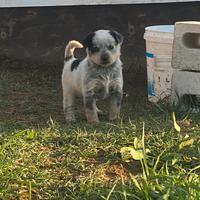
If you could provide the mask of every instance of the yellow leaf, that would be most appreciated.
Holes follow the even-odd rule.
[[[174,127],[177,132],[180,132],[181,129],[179,125],[177,124],[175,114],[176,113],[172,112],[172,116]]]
[[[144,159],[144,154],[142,150],[138,150],[132,149],[130,152],[131,155],[134,160],[140,160]]]
[[[124,160],[127,160],[131,158],[135,160],[140,160],[144,159],[144,154],[142,149],[136,150],[132,147],[122,147],[120,151],[122,156],[123,161]]]
[[[187,146],[191,146],[194,142],[194,139],[188,139],[190,140],[186,140],[180,143],[179,145],[179,149],[181,149]]]
[[[128,162],[129,162],[129,161],[132,157],[130,153],[130,151],[131,151],[133,147],[122,147],[120,151],[122,158],[123,161]]]

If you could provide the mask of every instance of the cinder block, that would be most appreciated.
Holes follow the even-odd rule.
[[[175,71],[174,69],[174,72],[172,76],[172,83],[171,100],[171,104],[172,106],[176,106],[182,103],[182,99],[184,95],[200,95],[200,72],[196,72],[180,71]]]
[[[179,22],[175,23],[174,41],[173,46],[172,67],[176,69],[180,69],[194,71],[200,71],[200,22],[195,22],[189,21],[191,22]]]

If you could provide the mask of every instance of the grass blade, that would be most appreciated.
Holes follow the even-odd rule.
[[[124,179],[122,175],[121,180],[122,178],[122,188],[123,192],[124,200],[127,200],[127,193],[125,187]]]
[[[150,173],[149,174],[149,169],[147,164],[147,160],[146,157],[147,159],[145,145],[144,141],[145,137],[145,127],[144,129],[145,126],[143,121],[142,137],[142,145],[144,158],[143,161],[144,167],[147,177],[148,177]]]
[[[141,191],[141,187],[139,183],[136,179],[134,175],[130,173],[131,179],[136,187]]]
[[[152,171],[155,175],[156,171],[156,169],[158,164],[160,160],[160,158],[163,154],[165,152],[165,148],[158,156],[154,165]]]
[[[107,197],[106,196],[106,200],[109,200],[116,186],[116,184],[115,184],[110,191]]]
[[[32,200],[32,184],[30,180],[29,183],[29,200]]]

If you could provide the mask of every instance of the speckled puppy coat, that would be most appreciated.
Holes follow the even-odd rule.
[[[120,59],[121,51],[120,51],[123,40],[122,35],[115,31],[103,30],[98,30],[98,31],[91,33],[87,36],[83,42],[83,45],[77,41],[73,40],[68,43],[65,50],[65,55],[64,66],[62,76],[63,100],[63,108],[66,120],[67,121],[75,121],[74,106],[74,101],[76,96],[82,96],[85,110],[86,117],[88,122],[99,122],[98,115],[98,110],[96,105],[96,101],[100,99],[107,99],[110,101],[109,110],[109,120],[114,120],[119,118],[123,91],[122,63]],[[86,49],[87,56],[81,61],[75,58],[73,54],[75,48],[81,48],[84,46]]]

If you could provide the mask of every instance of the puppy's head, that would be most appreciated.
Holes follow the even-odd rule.
[[[89,58],[94,64],[105,67],[112,65],[120,56],[121,52],[120,52],[122,41],[123,43],[123,36],[117,32],[116,31],[104,30],[98,30],[98,31],[91,33],[87,36],[83,42],[84,47],[86,48],[87,54]]]

